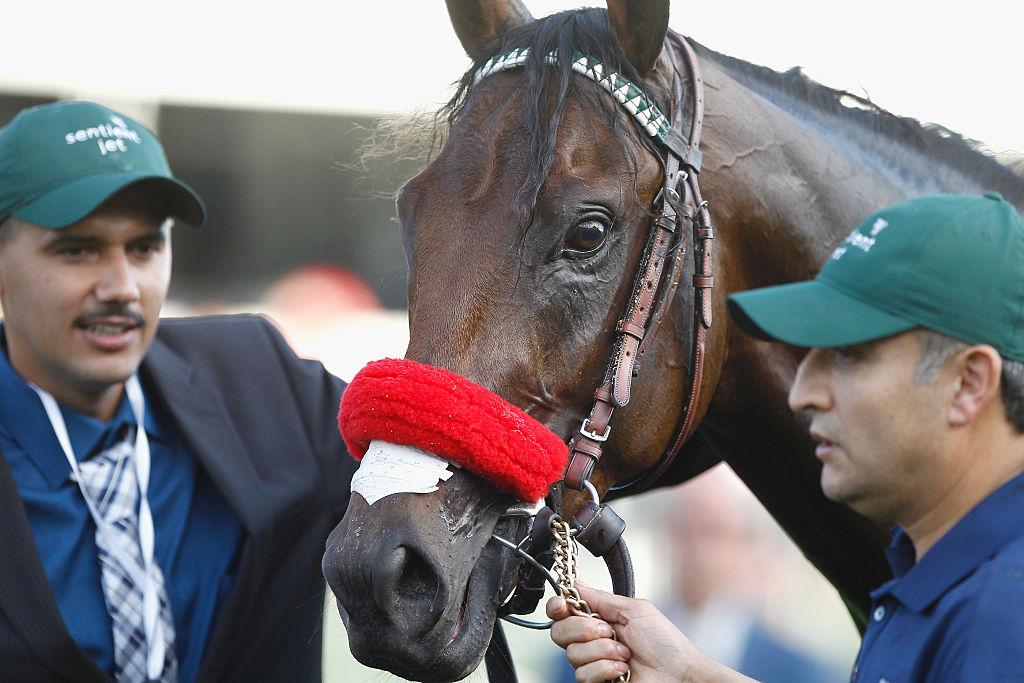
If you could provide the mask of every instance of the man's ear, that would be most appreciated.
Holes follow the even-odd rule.
[[[953,427],[965,426],[975,420],[993,400],[998,400],[1002,367],[1002,359],[997,351],[989,345],[974,345],[957,354],[950,360],[957,375],[957,385],[948,414],[948,424]]]

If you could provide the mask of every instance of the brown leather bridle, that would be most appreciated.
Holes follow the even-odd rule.
[[[698,180],[702,157],[699,147],[703,116],[703,83],[697,56],[683,37],[669,33],[667,38],[673,75],[670,129],[655,143],[664,147],[664,182],[654,202],[651,226],[627,308],[615,327],[616,338],[602,383],[595,391],[593,406],[569,444],[570,456],[562,484],[579,491],[588,490],[592,499],[572,518],[577,540],[607,563],[615,593],[632,596],[634,585],[632,563],[622,535],[625,524],[607,505],[601,505],[594,487],[589,481],[610,432],[612,412],[629,404],[632,379],[640,369],[638,363],[649,348],[673,300],[681,277],[686,250],[682,230],[688,227],[693,233],[694,278],[694,320],[689,383],[681,420],[666,451],[653,466],[636,477],[611,489],[617,496],[640,491],[651,485],[668,469],[696,427],[696,415],[700,402],[707,335],[712,323],[712,226],[707,204],[701,196]],[[543,595],[545,580],[560,589],[547,568],[551,566],[551,523],[562,509],[561,487],[555,485],[547,500],[548,506],[533,514],[532,529],[519,544],[491,535],[526,562],[512,598],[498,609],[500,618],[528,628],[548,628],[552,623],[535,623],[513,616],[532,612]],[[497,621],[485,659],[491,682],[517,680],[504,636]],[[683,76],[672,45],[682,50],[691,88],[692,113],[688,137],[682,133],[686,100]]]
[[[670,32],[667,37],[673,80],[670,120],[671,129],[660,144],[665,149],[663,185],[655,200],[651,229],[625,313],[616,325],[614,346],[602,383],[595,391],[592,407],[577,432],[569,442],[570,456],[564,478],[565,487],[583,491],[602,455],[602,444],[610,434],[612,413],[629,404],[632,379],[639,370],[639,361],[649,348],[677,290],[686,249],[681,230],[688,227],[693,233],[694,274],[692,281],[694,296],[690,376],[682,418],[667,449],[653,466],[633,479],[614,486],[615,495],[640,492],[650,486],[668,469],[696,427],[696,414],[700,402],[707,337],[712,321],[712,240],[714,235],[707,203],[701,196],[698,180],[702,155],[699,149],[704,103],[703,82],[698,58],[686,39]],[[683,80],[672,44],[682,49],[689,77],[692,108],[689,136],[682,136],[685,104]]]

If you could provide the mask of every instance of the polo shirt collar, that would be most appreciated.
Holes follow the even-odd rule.
[[[908,608],[917,613],[923,612],[961,580],[1012,542],[1024,535],[1024,515],[1020,515],[1020,504],[1024,497],[1024,473],[1012,479],[987,497],[973,509],[949,531],[915,564],[912,541],[900,527],[895,528],[892,545],[885,552],[896,577],[872,593],[874,600],[889,592]]]
[[[50,488],[56,490],[67,480],[71,472],[70,467],[37,394],[9,363],[4,325],[0,324],[0,424],[8,436],[15,441],[35,466]],[[83,461],[100,450],[110,446],[125,425],[135,425],[135,420],[127,397],[123,396],[117,412],[111,421],[104,422],[59,404],[77,460]],[[159,440],[162,436],[160,426],[147,402],[144,424],[148,437]]]

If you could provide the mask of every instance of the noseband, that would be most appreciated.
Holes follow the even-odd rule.
[[[698,180],[702,156],[699,147],[704,105],[703,83],[698,58],[684,38],[670,33],[667,38],[673,74],[671,111],[667,118],[639,87],[583,55],[573,55],[572,70],[596,82],[623,105],[662,151],[663,184],[655,199],[649,231],[628,305],[615,328],[615,341],[601,384],[596,388],[591,409],[568,445],[570,456],[562,482],[566,487],[591,493],[591,500],[573,519],[576,538],[595,555],[602,556],[608,565],[616,594],[633,595],[632,565],[621,535],[625,524],[607,505],[602,505],[590,480],[610,433],[612,413],[630,403],[632,382],[674,298],[683,270],[686,231],[692,231],[694,267],[692,282],[694,294],[690,376],[683,413],[666,450],[654,465],[631,480],[614,485],[609,492],[617,496],[643,491],[665,473],[695,429],[701,393],[707,335],[712,322],[712,227],[707,204],[701,196]],[[515,592],[498,613],[507,621],[532,628],[548,628],[552,622],[534,623],[512,615],[532,613],[543,595],[545,580],[561,592],[551,570],[552,523],[561,507],[562,490],[557,487],[539,512],[513,511],[535,517],[529,535],[518,544],[499,537],[493,538],[526,561]],[[521,48],[491,59],[477,72],[474,84],[491,74],[520,67],[526,62],[528,51]],[[691,114],[688,135],[683,132],[687,86],[673,47],[685,56]],[[557,63],[557,53],[546,55],[545,62]]]

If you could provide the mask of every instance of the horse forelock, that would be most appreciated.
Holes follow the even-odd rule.
[[[495,41],[491,51],[474,62],[461,79],[452,98],[438,113],[438,119],[446,122],[449,133],[473,100],[475,75],[491,57],[518,48],[529,48],[529,55],[521,70],[521,92],[526,93],[523,132],[520,142],[523,156],[527,161],[520,187],[512,202],[528,214],[535,207],[539,193],[549,176],[556,153],[557,134],[570,98],[577,98],[585,102],[589,111],[598,115],[621,144],[634,171],[640,167],[635,145],[626,142],[631,135],[656,156],[660,153],[649,138],[618,104],[603,93],[597,85],[579,77],[572,71],[572,55],[581,53],[601,63],[607,71],[615,71],[639,86],[645,87],[644,81],[620,51],[608,25],[607,11],[598,7],[561,12],[506,32]],[[667,104],[658,97],[659,93],[651,92],[649,96],[667,111]],[[545,56],[553,52],[558,54],[557,64],[546,63]],[[633,187],[635,198],[638,202],[637,188]]]

